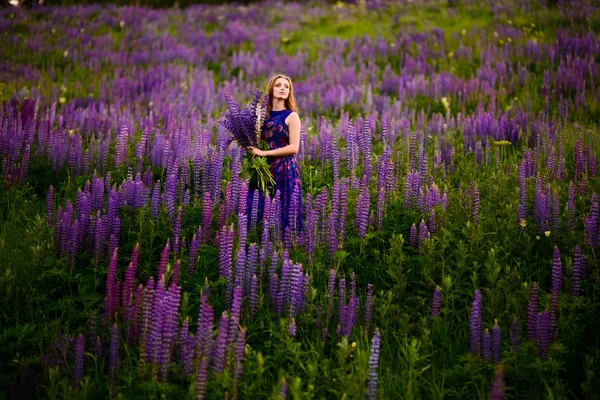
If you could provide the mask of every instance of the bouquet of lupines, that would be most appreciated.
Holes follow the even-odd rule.
[[[249,146],[255,147],[264,150],[269,150],[268,146],[261,138],[261,131],[266,115],[268,96],[263,96],[261,92],[255,89],[252,101],[245,105],[240,105],[229,95],[225,93],[225,97],[228,107],[225,116],[219,121],[225,128],[231,132],[233,136],[231,140],[235,140],[241,146],[245,148]],[[241,170],[239,174],[249,178],[249,183],[251,188],[257,188],[266,194],[272,191],[275,181],[265,157],[254,157],[250,151],[246,151]]]

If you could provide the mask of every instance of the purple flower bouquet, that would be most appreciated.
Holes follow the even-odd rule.
[[[268,146],[261,138],[261,131],[266,115],[268,96],[263,96],[261,92],[255,89],[252,101],[245,105],[241,105],[234,100],[230,95],[224,94],[228,107],[224,118],[219,121],[232,135],[231,141],[235,141],[241,146],[245,148],[249,146],[260,148],[264,150],[268,150]],[[249,178],[250,186],[260,189],[265,194],[271,192],[274,186],[275,181],[265,157],[254,157],[250,151],[247,151],[243,161],[240,175]]]

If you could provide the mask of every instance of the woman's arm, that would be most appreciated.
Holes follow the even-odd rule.
[[[252,147],[248,147],[254,155],[260,156],[273,157],[279,157],[296,154],[299,150],[300,132],[301,123],[298,115],[296,112],[292,112],[288,118],[289,145],[279,148],[271,150],[264,151],[257,148]]]

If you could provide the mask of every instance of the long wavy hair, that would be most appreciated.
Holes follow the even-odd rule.
[[[281,74],[277,74],[272,77],[269,82],[266,89],[266,93],[268,93],[269,97],[267,108],[267,115],[269,115],[272,110],[273,104],[273,92],[276,80],[280,78],[284,78],[288,81],[290,88],[288,98],[284,102],[284,107],[292,111],[296,111],[296,103],[294,98],[293,85],[291,78],[285,75]]]

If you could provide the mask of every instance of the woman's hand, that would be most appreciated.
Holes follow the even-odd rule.
[[[252,152],[253,156],[267,156],[267,152],[255,147],[249,146],[248,145],[247,150],[249,150]]]

